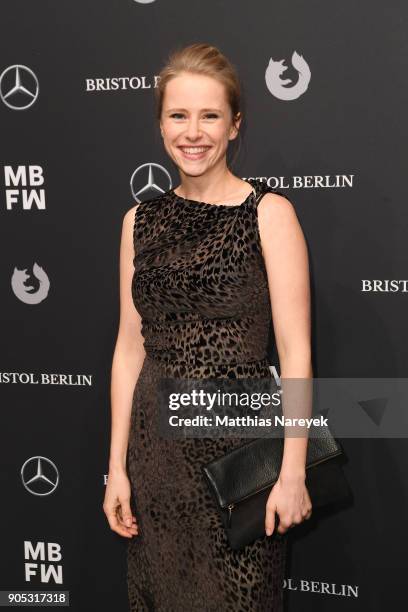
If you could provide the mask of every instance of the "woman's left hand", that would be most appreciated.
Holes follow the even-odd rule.
[[[305,473],[300,475],[291,475],[285,476],[281,474],[272,489],[267,501],[265,521],[265,527],[266,535],[272,535],[275,528],[275,512],[279,517],[279,524],[276,531],[281,534],[285,533],[290,527],[300,523],[304,520],[310,518],[312,511],[312,505],[308,491],[305,484]]]

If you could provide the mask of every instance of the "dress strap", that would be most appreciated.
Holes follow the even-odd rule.
[[[256,192],[255,205],[256,209],[258,205],[263,196],[267,193],[275,193],[284,197],[289,200],[288,196],[283,192],[274,188],[268,186],[266,182],[258,179],[253,182]]]

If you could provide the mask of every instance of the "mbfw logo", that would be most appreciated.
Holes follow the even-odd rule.
[[[170,174],[164,167],[159,164],[150,162],[152,163],[146,163],[138,167],[132,174],[130,182],[132,196],[138,203],[147,199],[156,197],[168,191],[172,186],[172,182]]]
[[[265,79],[267,87],[271,94],[277,98],[284,101],[294,100],[303,95],[308,88],[311,77],[311,72],[309,67],[303,56],[294,51],[291,59],[293,67],[298,73],[298,81],[293,85],[290,78],[282,79],[281,76],[289,67],[284,65],[285,60],[275,60],[271,57],[265,73]]]
[[[404,293],[408,291],[408,280],[377,280],[363,279],[361,291],[364,292],[375,292],[382,293],[399,292]]]
[[[10,66],[4,70],[0,76],[0,97],[5,105],[14,110],[25,110],[32,106],[38,97],[39,93],[39,83],[37,78],[33,71],[26,66],[17,64]]]
[[[31,494],[38,496],[47,496],[54,492],[58,485],[59,481],[59,473],[55,464],[48,458],[41,456],[35,456],[26,460],[21,469],[21,477],[23,485]]]
[[[14,269],[11,281],[12,289],[17,298],[25,304],[36,305],[43,301],[48,295],[50,287],[50,280],[43,268],[34,262],[32,274],[27,274],[27,268],[22,270],[15,268]],[[26,285],[27,280],[32,277],[34,277],[35,286],[31,284]]]
[[[156,0],[134,0],[138,3],[143,4],[149,4],[155,1]]]
[[[33,542],[25,540],[24,545],[25,573],[25,582],[32,582],[34,577],[39,578],[39,583],[43,583],[47,584],[51,582],[57,584],[63,584],[62,563],[61,565],[62,557],[61,548],[60,544],[53,542]]]
[[[45,210],[45,190],[42,186],[44,185],[44,178],[43,167],[36,165],[20,165],[14,170],[12,166],[4,166],[4,173],[6,204],[7,210],[12,210],[14,205],[17,205],[24,210],[31,210],[34,206],[38,209]]]

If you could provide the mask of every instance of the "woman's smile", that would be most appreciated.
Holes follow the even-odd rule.
[[[190,160],[199,160],[204,158],[207,152],[212,146],[202,145],[200,146],[180,146],[178,147],[182,153],[184,158]]]

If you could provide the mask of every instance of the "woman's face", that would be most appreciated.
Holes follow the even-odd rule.
[[[166,151],[181,171],[190,176],[199,176],[220,163],[225,165],[228,142],[237,136],[241,118],[232,125],[232,113],[226,98],[225,88],[220,82],[211,77],[184,72],[167,83],[164,96],[160,126]]]

